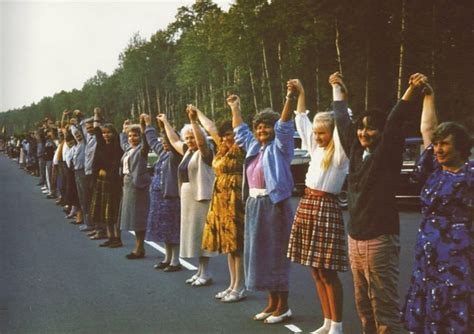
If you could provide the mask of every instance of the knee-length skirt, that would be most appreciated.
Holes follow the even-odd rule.
[[[149,195],[148,188],[137,188],[134,186],[131,176],[125,175],[123,181],[123,194],[120,209],[120,226],[121,230],[140,231],[145,231],[149,206]]]
[[[146,233],[145,239],[148,241],[161,242],[172,244],[180,244],[180,197],[164,198],[162,190],[150,190],[150,209],[148,215]]]
[[[108,179],[106,176],[98,176],[93,189],[90,210],[90,217],[91,223],[97,226],[110,226],[118,223],[118,215],[121,197],[121,189],[115,186],[113,180]]]
[[[329,195],[319,196],[306,191],[298,206],[293,224],[289,243],[287,256],[292,261],[307,266],[338,271],[348,271],[348,266],[346,240],[342,212],[336,199]]]
[[[204,226],[206,221],[210,203],[210,200],[196,201],[193,197],[190,183],[183,183],[181,186],[181,212],[180,216],[181,220],[180,243],[180,257],[185,258],[190,258],[204,256],[213,256],[217,254],[201,249]]]
[[[268,196],[254,198],[250,196],[246,202],[245,225],[244,252],[244,264],[246,287],[251,290],[288,291],[289,287],[289,278],[290,262],[286,256],[290,232],[293,219],[293,212],[290,202],[290,198],[284,200],[276,204],[272,203]]]

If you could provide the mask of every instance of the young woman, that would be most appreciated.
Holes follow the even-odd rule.
[[[123,131],[120,135],[121,146],[124,152],[121,162],[123,179],[123,196],[120,209],[120,226],[121,230],[131,230],[135,232],[135,246],[132,252],[125,256],[131,260],[145,258],[145,252],[144,243],[147,217],[149,208],[149,196],[148,189],[151,179],[147,169],[147,160],[149,149],[147,142],[141,138],[142,134],[139,125],[131,125],[130,121],[126,120],[123,125]]]
[[[298,206],[292,229],[288,250],[288,257],[294,262],[310,267],[319,297],[325,319],[322,327],[312,332],[316,334],[337,333],[342,333],[342,313],[343,293],[341,283],[337,275],[337,271],[347,271],[348,267],[343,218],[336,196],[341,190],[348,171],[348,159],[344,152],[335,125],[333,112],[321,112],[315,115],[312,125],[306,113],[304,88],[299,80],[295,79],[288,82],[288,91],[298,93],[298,103],[295,121],[297,130],[305,147],[307,148],[311,158],[305,182],[306,186],[305,193]]]
[[[182,140],[177,135],[163,114],[159,114],[159,118],[164,124],[166,133],[173,147],[178,153],[183,154],[183,158],[178,168],[178,176],[180,188],[181,208],[180,256],[184,258],[199,257],[199,267],[197,273],[185,282],[197,287],[208,285],[212,283],[212,277],[208,268],[209,258],[215,254],[201,248],[204,227],[208,213],[214,179],[214,174],[211,167],[213,157],[213,153],[206,139],[204,132],[199,126],[196,112],[188,106],[186,111],[191,124],[184,127],[181,132]]]
[[[294,152],[294,144],[293,140],[294,124],[291,118],[290,101],[292,97],[288,96],[281,116],[272,110],[266,109],[256,114],[253,120],[254,133],[243,121],[240,109],[240,102],[237,96],[233,95],[227,99],[232,111],[232,119],[236,143],[247,152],[244,165],[245,193],[250,195],[246,200],[245,211],[245,230],[244,257],[245,279],[248,290],[268,290],[268,303],[264,310],[254,316],[254,320],[265,320],[265,323],[279,323],[291,317],[292,313],[288,306],[289,276],[290,261],[286,258],[286,254],[292,222],[294,215],[290,202],[293,185],[293,180],[290,167]]]
[[[217,129],[214,123],[203,114],[199,109],[192,107],[196,110],[199,120],[218,146],[218,151],[212,162],[212,166],[216,175],[210,207],[203,235],[202,248],[211,252],[216,252],[228,254],[228,264],[230,276],[230,283],[228,288],[216,294],[215,297],[223,302],[236,302],[246,298],[245,291],[242,259],[244,231],[244,209],[242,199],[242,169],[245,156],[245,152],[235,143],[232,125],[230,121],[223,122]]]
[[[93,122],[95,137],[97,142],[93,162],[93,173],[96,177],[96,181],[93,189],[90,210],[90,217],[92,225],[100,230],[106,228],[108,240],[98,245],[101,247],[117,248],[122,246],[118,216],[119,207],[122,194],[122,181],[119,174],[121,160],[123,153],[120,143],[119,135],[116,129],[110,124],[106,124],[100,127],[100,122],[101,118],[100,109],[94,110],[94,124]]]

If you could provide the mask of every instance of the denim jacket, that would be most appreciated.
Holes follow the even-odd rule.
[[[248,196],[248,185],[245,172],[251,160],[257,156],[260,150],[264,150],[263,157],[263,167],[266,189],[269,194],[270,199],[274,205],[291,196],[294,184],[290,166],[294,153],[294,143],[293,139],[294,127],[293,119],[287,122],[283,122],[279,120],[274,126],[275,139],[263,147],[256,139],[253,134],[248,125],[244,123],[234,129],[236,143],[247,152],[244,163],[243,192],[244,202]]]

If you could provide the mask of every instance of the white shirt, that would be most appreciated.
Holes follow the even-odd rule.
[[[132,148],[130,149],[124,153],[122,163],[123,161],[122,172],[125,175],[130,174],[129,163],[129,159],[132,154],[136,149],[137,148]]]
[[[341,144],[336,126],[333,132],[334,148],[334,154],[329,168],[326,170],[321,169],[321,163],[324,157],[325,149],[318,146],[314,138],[313,127],[308,117],[307,113],[296,113],[295,122],[297,130],[301,138],[303,147],[306,147],[311,157],[307,174],[306,175],[305,185],[309,188],[334,194],[338,194],[341,190],[348,172],[349,164],[349,160],[346,155]]]

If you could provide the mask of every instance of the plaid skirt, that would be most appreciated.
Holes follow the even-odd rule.
[[[287,256],[293,262],[312,267],[337,271],[348,271],[348,264],[346,242],[342,213],[336,198],[328,194],[316,194],[307,189],[304,196],[299,203],[291,232]]]
[[[105,176],[98,176],[98,177],[94,185],[90,207],[90,211],[89,211],[91,223],[97,226],[113,225],[118,223],[118,214],[121,197],[121,188],[118,187],[110,180]]]

